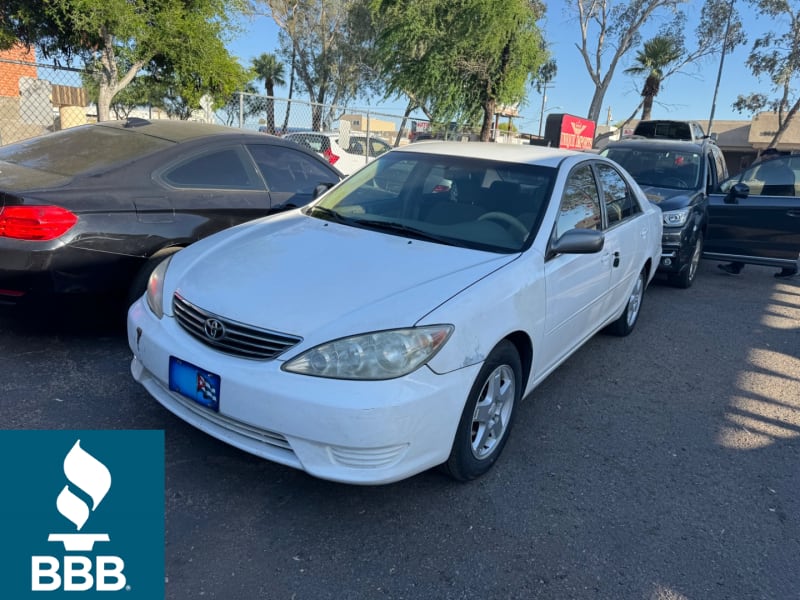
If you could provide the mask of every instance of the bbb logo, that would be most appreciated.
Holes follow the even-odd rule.
[[[67,483],[54,499],[54,508],[74,527],[74,531],[49,533],[48,542],[63,544],[64,552],[71,553],[59,556],[37,555],[31,556],[31,591],[117,591],[129,588],[124,571],[125,563],[121,557],[113,555],[86,555],[93,551],[95,544],[110,542],[109,533],[89,533],[84,530],[84,526],[101,506],[112,485],[112,478],[108,468],[83,448],[78,439],[64,458],[63,470]]]

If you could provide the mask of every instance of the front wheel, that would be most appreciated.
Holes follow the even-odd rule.
[[[621,316],[607,327],[607,332],[613,335],[623,337],[629,335],[633,330],[639,315],[645,287],[645,270],[642,270],[639,275],[627,300],[626,306]]]
[[[692,252],[689,265],[680,272],[675,274],[670,275],[668,279],[671,284],[678,288],[687,289],[692,285],[695,280],[702,254],[704,239],[702,231],[699,231]]]
[[[514,405],[520,400],[522,389],[522,370],[519,354],[511,342],[503,341],[489,354],[472,387],[460,420],[450,455],[443,468],[452,477],[461,481],[475,479],[488,471],[498,458],[507,440],[512,422]]]

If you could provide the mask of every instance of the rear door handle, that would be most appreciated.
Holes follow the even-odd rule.
[[[800,217],[800,210],[789,210],[788,212],[787,210],[787,215],[791,217]]]

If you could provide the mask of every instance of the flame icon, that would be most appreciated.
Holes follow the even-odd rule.
[[[109,470],[103,464],[80,447],[80,440],[78,440],[66,456],[64,462],[64,472],[68,480],[92,499],[93,505],[91,509],[92,513],[96,509],[111,487],[111,476]],[[90,507],[81,499],[71,492],[68,485],[63,488],[57,499],[57,508],[62,515],[74,523],[79,531],[88,519],[90,512]]]
[[[91,514],[95,511],[107,494],[111,486],[111,475],[107,467],[80,446],[78,439],[64,459],[63,469],[67,479],[73,486],[87,495],[92,501],[91,507],[82,499],[70,490],[70,485],[65,485],[56,500],[56,506],[60,514],[73,523],[79,532]],[[108,534],[50,534],[49,541],[62,541],[66,550],[91,550],[95,541],[109,541]]]

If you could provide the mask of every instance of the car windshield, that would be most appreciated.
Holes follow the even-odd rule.
[[[347,179],[306,210],[309,215],[350,225],[451,245],[504,253],[520,252],[535,235],[543,216],[557,172],[555,168],[434,154],[391,152],[383,155]]]
[[[697,152],[690,150],[684,150],[649,148],[614,147],[605,149],[601,154],[615,161],[627,171],[641,187],[654,187],[680,189],[698,189],[701,185],[701,155]]]
[[[72,176],[106,167],[157,151],[174,144],[174,142],[128,130],[92,125],[87,125],[33,138],[28,140],[0,148],[0,161],[6,162],[63,176]]]

